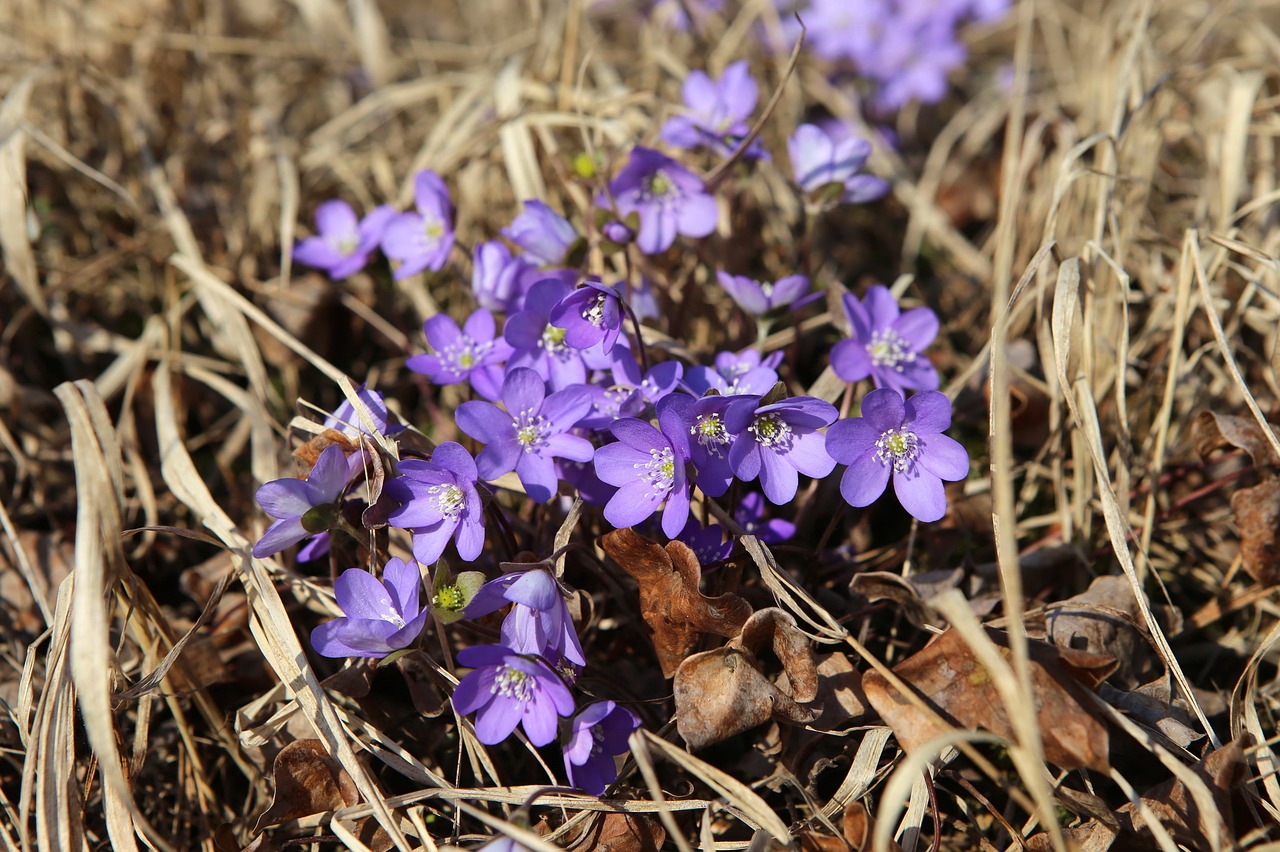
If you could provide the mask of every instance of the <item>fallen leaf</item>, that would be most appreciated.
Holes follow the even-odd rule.
[[[1147,727],[1156,731],[1181,748],[1186,748],[1206,735],[1197,729],[1194,718],[1190,711],[1169,701],[1167,688],[1159,690],[1163,695],[1152,689],[1153,684],[1148,684],[1126,692],[1104,684],[1099,687],[1099,696],[1105,701]]]
[[[1232,822],[1231,791],[1243,779],[1246,762],[1245,750],[1253,744],[1253,737],[1246,732],[1231,742],[1211,752],[1198,764],[1191,768],[1211,792],[1218,820],[1206,820],[1185,783],[1175,777],[1147,791],[1140,797],[1176,842],[1195,849],[1209,848],[1213,845],[1209,836],[1212,824],[1216,821],[1221,830],[1219,841],[1222,849],[1235,848],[1231,838]],[[1149,835],[1144,816],[1131,804],[1125,804],[1119,811],[1132,817],[1132,831]]]
[[[830,762],[814,747],[815,742],[825,738],[822,732],[842,730],[855,723],[871,711],[862,684],[862,674],[855,667],[847,654],[836,652],[816,658],[818,681],[817,695],[811,705],[817,716],[804,727],[787,726],[781,733],[782,741],[781,762],[796,776],[809,783]],[[784,691],[790,688],[785,671],[779,682]]]
[[[1191,426],[1192,439],[1200,456],[1206,459],[1215,451],[1232,447],[1243,450],[1248,454],[1255,465],[1264,466],[1275,466],[1280,464],[1269,441],[1255,418],[1219,414],[1209,411],[1202,411],[1193,420]],[[1273,432],[1277,431],[1276,426],[1270,425]]]
[[[751,606],[733,593],[708,598],[699,591],[701,568],[692,550],[681,541],[672,541],[664,548],[627,528],[609,533],[600,540],[601,547],[618,565],[638,582],[641,610],[647,633],[654,645],[664,676],[673,677],[682,661],[691,654],[705,633],[713,633],[727,638],[736,636],[751,613]]]
[[[894,732],[903,748],[908,752],[951,730],[981,728],[1008,739],[1015,738],[1004,704],[989,674],[966,643],[954,630],[948,630],[892,670],[909,686],[915,689],[936,712],[927,714],[899,693],[876,671],[865,672],[862,682],[869,701]],[[1037,716],[1047,759],[1064,769],[1086,767],[1108,772],[1108,730],[1079,697],[1087,682],[1096,685],[1115,664],[1111,659],[1033,641],[1029,643],[1033,687],[1037,708]],[[1004,650],[1008,642],[1002,633],[987,628],[987,635]]]
[[[1122,688],[1131,688],[1155,676],[1161,667],[1139,627],[1141,616],[1131,583],[1123,576],[1102,576],[1094,579],[1086,591],[1052,606],[1047,616],[1048,636],[1054,645],[1108,656],[1117,661],[1119,666],[1115,674],[1116,681]]]
[[[811,722],[817,715],[816,711],[799,705],[812,701],[817,696],[818,678],[807,637],[798,628],[792,615],[772,606],[753,614],[745,623],[740,634],[723,647],[690,656],[681,663],[675,674],[673,687],[677,716],[677,729],[691,749],[703,748],[774,719],[801,724]],[[770,641],[788,676],[793,692],[788,695],[761,672],[757,652]]]
[[[959,588],[964,581],[965,573],[963,567],[949,570],[931,571],[905,578],[899,574],[888,571],[861,572],[855,575],[850,584],[850,591],[870,602],[890,600],[899,606],[908,620],[917,626],[940,626],[947,622],[928,603],[928,599],[939,592],[952,588]]]
[[[1280,583],[1280,541],[1276,538],[1280,530],[1280,479],[1270,478],[1255,486],[1238,490],[1232,496],[1230,501],[1240,535],[1240,553],[1242,568],[1259,584],[1269,587]]]
[[[258,819],[254,828],[255,835],[265,827],[290,820],[355,804],[360,800],[354,783],[345,770],[324,751],[323,743],[318,739],[300,739],[286,745],[276,756],[273,766],[275,792],[271,806]]]
[[[665,830],[658,820],[644,815],[619,813],[603,813],[600,818],[592,820],[586,831],[568,848],[568,852],[657,852],[666,840]]]

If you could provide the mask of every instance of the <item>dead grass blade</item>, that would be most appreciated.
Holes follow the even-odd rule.
[[[42,315],[47,315],[48,309],[38,278],[35,260],[29,236],[27,205],[27,170],[24,149],[26,135],[24,118],[32,92],[37,82],[51,69],[47,64],[42,64],[28,71],[6,94],[0,105],[0,243],[7,271],[14,279],[30,304]]]

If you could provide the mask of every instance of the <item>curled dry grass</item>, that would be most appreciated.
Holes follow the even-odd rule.
[[[427,165],[451,177],[466,246],[495,233],[525,197],[557,197],[566,208],[586,210],[591,200],[563,175],[571,156],[652,139],[686,69],[750,54],[757,20],[777,25],[759,2],[700,39],[584,14],[583,4],[474,0],[419,14],[366,0],[247,0],[194,4],[14,0],[0,8],[0,235],[6,279],[0,294],[0,519],[5,560],[0,792],[0,842],[6,848],[227,848],[224,824],[244,830],[271,799],[266,747],[279,735],[318,737],[352,777],[363,803],[308,820],[356,849],[355,820],[371,814],[400,849],[431,848],[457,824],[465,835],[496,826],[537,787],[507,787],[482,747],[459,725],[474,787],[324,691],[294,628],[298,615],[332,608],[314,579],[247,554],[263,520],[251,500],[256,484],[289,473],[281,452],[297,396],[331,410],[343,375],[397,388],[426,431],[447,426],[400,368],[423,318],[459,302],[463,281],[429,292],[421,282],[332,288],[290,265],[287,248],[318,200],[338,194],[369,207],[384,199],[408,200],[412,172]],[[988,381],[991,472],[964,485],[999,565],[1013,654],[1001,658],[963,606],[948,612],[994,675],[1017,732],[1004,772],[1021,778],[1009,819],[1023,833],[1058,826],[1023,654],[1019,551],[1065,541],[1116,560],[1135,587],[1161,588],[1184,615],[1180,633],[1143,611],[1155,648],[1189,695],[1229,694],[1228,732],[1253,734],[1247,806],[1270,822],[1280,813],[1274,754],[1276,596],[1241,579],[1225,484],[1209,481],[1187,445],[1190,420],[1203,408],[1275,420],[1279,323],[1276,155],[1280,3],[1269,0],[1036,1],[979,39],[976,64],[990,74],[1001,56],[1014,56],[1012,92],[975,86],[972,100],[900,117],[902,138],[930,140],[919,156],[877,151],[875,169],[892,178],[903,239],[901,257],[876,255],[855,231],[827,233],[811,271],[826,281],[928,268],[920,284],[944,314],[952,398]],[[557,834],[522,841],[546,849],[599,809],[661,814],[678,849],[708,848],[712,813],[788,843],[797,819],[832,820],[875,786],[882,834],[933,830],[918,756],[894,765],[888,728],[863,731],[838,788],[794,814],[776,813],[765,793],[652,735],[636,741],[635,797],[608,803],[562,792],[538,800],[569,818]],[[765,132],[772,150],[811,104],[857,119],[815,70],[802,63]],[[862,645],[782,571],[765,577],[820,637],[849,644],[880,670],[894,650]],[[171,654],[199,612],[178,589],[201,561],[206,575],[236,578],[181,654]],[[734,224],[776,239],[797,212],[779,177],[767,172],[749,191],[768,201],[764,221]],[[1201,798],[1209,792],[1169,750],[1129,724],[1144,746]],[[1012,406],[1032,396],[1044,402],[1047,429],[1028,444]],[[717,324],[700,315],[683,331],[690,346],[705,347]],[[227,667],[254,694],[221,692],[207,667]],[[685,835],[682,811],[705,812],[705,835]],[[374,782],[385,764],[404,784],[394,797]],[[771,90],[786,62],[757,61]],[[960,731],[937,749],[974,738]]]

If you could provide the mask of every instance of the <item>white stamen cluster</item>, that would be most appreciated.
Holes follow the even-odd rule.
[[[770,282],[757,281],[757,283],[765,297],[769,299],[772,295],[774,288],[774,283]]]
[[[644,200],[678,198],[683,195],[677,184],[663,171],[658,171],[643,180],[641,184],[640,196]]]
[[[523,704],[532,699],[534,685],[530,676],[526,673],[508,665],[502,667],[496,676],[490,690],[492,694],[514,699]]]
[[[730,443],[730,438],[721,415],[714,414],[699,414],[695,422],[690,428],[690,433],[707,452],[717,455],[722,455],[726,446]]]
[[[427,245],[434,246],[438,243],[444,234],[445,230],[443,223],[439,220],[428,216],[423,216],[423,234]]]
[[[747,428],[762,447],[781,447],[785,450],[789,445],[793,436],[792,428],[778,416],[771,414],[756,416]]]
[[[443,361],[452,367],[453,371],[457,373],[463,373],[474,367],[493,346],[492,341],[484,342],[478,342],[464,335],[459,342],[452,343],[439,353]]]
[[[895,471],[900,472],[907,470],[915,461],[919,454],[919,440],[916,434],[906,429],[888,430],[882,433],[875,443],[877,449],[876,457],[882,464],[891,465]]]
[[[594,326],[598,328],[603,324],[604,318],[604,308],[607,296],[601,293],[583,309],[581,313],[582,318],[586,320]]]
[[[886,328],[873,333],[871,340],[865,347],[874,366],[891,369],[901,373],[904,369],[904,365],[914,359],[916,355],[910,345],[891,329]]]
[[[524,409],[513,418],[512,424],[516,432],[516,439],[526,453],[531,452],[546,443],[546,436],[550,428],[548,419],[531,409]]]
[[[558,354],[565,351],[568,347],[564,342],[566,334],[566,329],[561,328],[548,324],[545,328],[539,343],[539,347],[552,354]]]
[[[429,505],[438,510],[443,517],[449,520],[457,520],[465,506],[465,496],[461,488],[452,484],[439,484],[430,486],[427,490]]]
[[[350,231],[340,235],[336,235],[328,238],[327,241],[331,247],[339,254],[345,257],[354,253],[358,247],[360,242],[360,237],[358,232]]]
[[[661,449],[650,449],[650,461],[632,465],[639,471],[640,478],[651,486],[648,494],[652,495],[663,494],[670,491],[674,483],[675,464],[674,453],[670,447],[665,447]]]

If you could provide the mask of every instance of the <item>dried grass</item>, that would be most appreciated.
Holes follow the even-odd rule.
[[[463,244],[493,236],[527,196],[582,212],[592,200],[563,174],[571,155],[653,140],[686,68],[723,65],[750,49],[754,27],[779,25],[770,3],[746,3],[706,40],[587,14],[586,4],[474,0],[426,15],[369,0],[246,0],[208,4],[12,0],[0,13],[0,238],[6,287],[0,290],[0,578],[24,594],[31,621],[4,639],[0,844],[4,849],[219,848],[218,826],[243,827],[271,801],[269,753],[286,737],[318,736],[355,782],[363,803],[290,826],[322,828],[359,850],[355,821],[372,815],[398,850],[472,841],[483,826],[549,850],[593,812],[658,813],[676,849],[735,849],[793,842],[800,824],[836,826],[844,807],[871,794],[879,803],[875,849],[930,835],[930,803],[924,777],[962,754],[1025,823],[1009,848],[1041,829],[1067,849],[1036,723],[1027,657],[1020,553],[1060,541],[1087,547],[1102,574],[1117,565],[1138,593],[1143,627],[1213,746],[1245,732],[1254,738],[1244,800],[1263,823],[1280,821],[1275,683],[1280,611],[1273,592],[1240,580],[1225,492],[1191,456],[1189,422],[1204,407],[1274,421],[1280,408],[1280,238],[1276,160],[1280,2],[1027,0],[1009,23],[980,35],[977,64],[1013,55],[1013,90],[958,104],[935,130],[916,135],[917,111],[899,117],[903,139],[933,141],[915,157],[877,149],[873,166],[892,180],[904,244],[886,272],[914,272],[923,256],[935,275],[901,283],[954,317],[946,332],[953,399],[988,387],[990,476],[969,481],[964,499],[987,500],[1013,658],[1006,663],[961,598],[943,601],[949,618],[993,674],[1018,735],[996,767],[988,735],[960,730],[907,757],[897,756],[885,726],[848,731],[847,771],[833,791],[793,790],[794,813],[775,810],[776,796],[648,733],[634,738],[630,799],[542,793],[538,805],[567,819],[559,832],[542,838],[509,820],[538,787],[512,787],[463,719],[457,766],[414,752],[324,689],[296,632],[298,613],[333,611],[322,584],[248,552],[263,523],[251,497],[256,484],[282,475],[296,396],[327,410],[356,394],[350,378],[372,374],[417,398],[402,368],[424,318],[459,305],[468,263],[435,289],[413,280],[393,291],[360,279],[314,324],[293,325],[275,302],[329,286],[291,264],[289,248],[317,202],[338,193],[365,205],[409,198],[414,170],[435,167],[456,187]],[[862,636],[752,538],[745,539],[765,589],[822,644],[846,644],[891,681],[892,642]],[[785,82],[785,60],[755,64],[781,96],[764,136],[774,151],[809,103],[856,120],[849,104],[810,67]],[[229,701],[181,648],[207,630],[236,632],[259,693]],[[1013,341],[1035,344],[1049,436],[1036,449],[1015,445]],[[224,559],[240,603],[207,610],[193,630],[175,578],[211,552]],[[1215,819],[1212,793],[1182,758],[1116,712],[1113,718]],[[945,197],[970,174],[999,204],[987,227],[960,227]],[[749,191],[777,201],[758,228],[783,234],[797,213],[768,170]],[[819,279],[846,282],[867,268],[843,259],[837,239],[813,266]],[[1212,688],[1230,694],[1227,728],[1215,729],[1200,699]],[[54,531],[74,537],[69,577],[53,571]],[[826,314],[769,340],[777,348],[838,321]],[[652,334],[659,345],[702,347],[725,310],[678,342]],[[1214,680],[1212,660],[1239,657],[1233,684]],[[1181,633],[1154,611],[1167,600],[1188,616]],[[1139,783],[1117,770],[1111,780],[1142,810]],[[810,390],[834,401],[844,389],[828,372]],[[715,820],[732,822],[747,839],[716,841]],[[1261,830],[1242,843],[1261,850],[1277,837]],[[207,531],[202,542],[173,536],[171,527]]]

